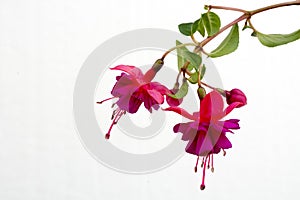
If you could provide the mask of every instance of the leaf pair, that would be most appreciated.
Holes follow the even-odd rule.
[[[197,31],[204,37],[206,33],[208,37],[210,37],[217,33],[220,29],[221,25],[221,21],[218,15],[213,12],[209,12],[202,14],[200,19],[197,20],[193,23],[185,23],[181,24],[178,26],[181,33],[187,36],[191,36],[192,35]],[[239,33],[238,26],[239,25],[235,24],[227,36],[219,46],[208,55],[211,57],[218,57],[226,55],[231,53],[237,49],[239,42]]]
[[[192,71],[196,71],[187,79],[184,78],[181,86],[177,92],[176,94],[170,94],[168,95],[174,98],[179,99],[180,99],[186,96],[188,92],[188,84],[187,80],[193,84],[198,82],[199,70],[199,68],[202,63],[202,57],[197,54],[188,50],[186,47],[182,46],[183,47],[177,48],[178,69],[180,72],[182,68],[182,67],[186,65],[186,63],[189,63],[187,67],[187,70]],[[201,77],[203,78],[205,71],[205,66],[202,66],[202,70]],[[183,44],[181,42],[177,40],[176,42],[176,46]]]
[[[206,31],[207,35],[207,36],[211,36],[218,32],[221,26],[221,21],[218,15],[213,12],[209,12],[202,14],[200,19],[199,19],[194,22],[187,23],[183,23],[178,26],[179,30],[183,35],[190,36],[194,34],[197,30],[204,38],[205,34]]]
[[[202,62],[202,58],[198,55],[195,53],[191,52],[185,47],[180,47],[182,48],[177,48],[177,51],[178,67],[179,72],[183,66],[184,66],[186,62],[188,62],[190,63],[187,68],[189,70],[195,69],[199,69],[199,65],[200,66]],[[176,46],[183,44],[181,42],[177,40],[176,42]]]

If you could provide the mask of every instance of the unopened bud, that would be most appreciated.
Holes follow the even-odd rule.
[[[206,94],[206,91],[203,87],[199,87],[197,91],[198,96],[201,101],[205,96]]]
[[[161,59],[157,59],[159,60],[156,60],[152,67],[152,69],[156,72],[158,72],[162,67],[164,63],[165,62]]]
[[[241,107],[247,104],[247,100],[246,96],[241,90],[237,89],[233,89],[230,91],[225,91],[226,93],[226,100],[228,104],[229,105],[236,102],[240,102],[240,105],[236,106],[238,107],[236,108]]]
[[[161,59],[157,59],[159,60],[156,60],[152,67],[145,73],[144,77],[144,81],[147,82],[151,82],[155,76],[157,72],[161,69],[164,63],[165,62]]]

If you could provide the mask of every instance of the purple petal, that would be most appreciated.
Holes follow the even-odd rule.
[[[186,122],[188,123],[182,123],[176,124],[173,128],[173,130],[175,133],[180,132],[183,134],[181,139],[185,141],[192,140],[193,140],[197,132],[197,130],[196,129],[192,129],[191,126],[191,122]]]
[[[235,119],[228,119],[230,120],[226,120],[224,123],[224,127],[228,129],[240,129],[238,122],[241,120]]]
[[[198,133],[194,139],[195,140],[190,141],[186,148],[186,152],[190,153],[191,154],[202,156],[206,156],[210,152],[213,150],[213,146],[209,138],[204,132],[198,132]]]
[[[228,138],[224,135],[226,134],[221,134],[217,143],[216,146],[221,148],[223,149],[227,149],[232,147],[232,145]]]

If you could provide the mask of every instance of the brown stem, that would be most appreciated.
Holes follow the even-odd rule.
[[[179,79],[182,72],[181,69],[177,75],[175,85],[178,84],[179,84]]]
[[[281,3],[268,6],[254,10],[249,12],[251,16],[256,14],[262,12],[272,9],[282,7],[296,5],[300,5],[300,0],[296,0],[296,1],[285,2]]]
[[[213,90],[217,88],[215,88],[203,82],[201,82],[202,84],[203,85]]]
[[[229,10],[236,11],[240,12],[247,13],[247,11],[242,9],[230,7],[220,6],[208,5],[204,6],[209,9],[207,10],[214,9],[218,9]]]
[[[219,32],[218,32],[210,37],[207,38],[200,43],[200,47],[201,45],[202,47],[206,45],[209,42],[220,34],[224,31],[232,26],[237,23],[241,21],[250,17],[250,14],[248,13],[246,13],[242,15],[241,16],[225,26],[220,29]]]
[[[173,47],[164,53],[162,57],[161,56],[161,60],[164,60],[167,55],[173,51],[179,48],[187,46],[196,46],[196,44],[194,43],[184,43],[186,44],[181,44],[174,47]]]
[[[296,5],[300,5],[300,0],[296,0],[294,1],[286,2],[272,5],[261,8],[251,11],[247,11],[242,9],[229,7],[219,6],[208,5],[204,6],[209,10],[212,9],[219,9],[236,11],[244,13],[243,14],[243,15],[221,28],[218,32],[213,35],[209,37],[208,37],[201,42],[196,41],[193,35],[192,34],[191,38],[193,41],[192,45],[195,45],[196,47],[194,50],[195,53],[201,51],[205,54],[207,54],[203,49],[202,47],[204,46],[216,37],[229,28],[235,24],[242,21],[246,19],[249,23],[249,24],[253,29],[255,31],[254,27],[251,23],[250,18],[254,15],[268,10],[277,8],[282,7]],[[188,60],[183,66],[180,71],[184,73],[183,74],[185,77],[185,73],[191,76],[191,72],[190,72],[186,69],[189,64]],[[179,47],[174,47],[168,51],[162,56],[162,60],[172,51]],[[198,81],[200,85],[201,83],[207,87],[212,89],[216,89],[215,88],[202,82],[199,79]]]
[[[261,8],[251,11],[246,11],[236,8],[225,7],[219,6],[208,6],[208,8],[213,8],[229,10],[234,10],[244,12],[244,14],[238,18],[220,29],[219,32],[218,32],[212,36],[205,39],[200,43],[200,46],[204,46],[213,39],[224,31],[232,26],[237,23],[245,19],[249,19],[252,16],[261,12],[267,11],[268,10],[277,8],[282,7],[296,5],[300,5],[300,0],[295,0],[297,1],[286,2],[272,5]]]

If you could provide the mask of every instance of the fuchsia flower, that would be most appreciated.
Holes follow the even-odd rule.
[[[229,105],[232,103],[236,102],[240,102],[241,104],[237,107],[241,107],[247,104],[247,99],[245,94],[240,90],[235,88],[230,91],[225,91],[226,100]]]
[[[159,105],[164,103],[164,95],[172,93],[168,88],[164,86],[157,82],[151,82],[157,72],[162,66],[163,62],[162,60],[157,60],[153,67],[145,73],[144,75],[140,69],[133,66],[125,65],[118,65],[110,70],[120,70],[126,72],[116,77],[117,82],[115,84],[111,92],[111,94],[114,96],[97,103],[101,104],[106,101],[111,99],[118,98],[117,102],[112,105],[117,104],[118,108],[113,111],[112,119],[113,121],[105,137],[107,139],[109,139],[111,130],[114,124],[116,124],[121,117],[123,115],[127,112],[132,113],[136,113],[143,102],[146,109],[151,113],[153,107],[156,111],[159,107]],[[172,101],[170,101],[169,105],[174,106],[178,104],[172,104]]]
[[[232,147],[232,144],[226,136],[227,132],[233,133],[231,129],[239,129],[238,119],[231,119],[222,121],[222,119],[234,109],[242,105],[242,102],[232,102],[228,107],[224,109],[224,103],[221,95],[216,91],[212,91],[206,95],[200,104],[200,112],[196,112],[192,115],[183,109],[176,107],[170,107],[164,110],[173,111],[193,121],[190,122],[176,124],[173,129],[175,133],[180,132],[182,133],[182,140],[188,141],[186,152],[193,154],[198,156],[195,171],[197,171],[199,156],[203,157],[202,163],[203,169],[202,183],[200,187],[202,191],[205,187],[204,181],[205,179],[205,170],[207,165],[207,169],[208,168],[212,167],[212,171],[214,170],[213,165],[213,154],[218,154],[222,149],[225,156],[225,149],[228,149]]]

